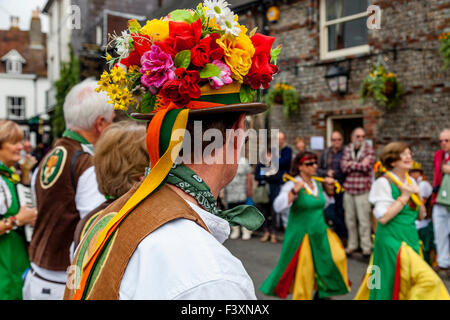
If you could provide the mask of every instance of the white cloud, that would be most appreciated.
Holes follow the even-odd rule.
[[[10,25],[10,16],[18,16],[19,20],[20,30],[29,30],[31,18],[32,10],[35,10],[38,6],[41,12],[48,0],[0,0],[0,29],[9,29]],[[44,14],[41,13],[41,27],[43,32],[48,32],[48,17]]]

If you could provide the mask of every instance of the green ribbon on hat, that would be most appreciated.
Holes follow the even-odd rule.
[[[184,165],[177,165],[175,164],[170,171],[167,178],[167,183],[171,184],[179,188],[189,195],[195,198],[200,206],[207,211],[229,222],[231,226],[241,225],[250,230],[257,230],[263,224],[265,219],[263,215],[256,207],[249,205],[240,205],[228,210],[220,210],[217,206],[217,200],[213,195],[208,185],[192,170]]]

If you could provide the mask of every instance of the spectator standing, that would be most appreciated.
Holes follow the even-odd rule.
[[[263,226],[264,235],[259,239],[262,243],[270,240],[271,243],[277,243],[276,232],[276,213],[273,207],[273,203],[274,197],[270,189],[270,184],[277,183],[278,181],[278,175],[271,168],[272,153],[267,152],[265,158],[261,162],[256,165],[254,176],[257,183],[255,191],[255,198],[254,198],[256,206],[265,216],[265,220]]]
[[[319,160],[317,172],[318,176],[323,177],[330,177],[338,181],[341,186],[344,184],[345,176],[341,168],[341,161],[344,153],[343,142],[343,135],[338,131],[334,131],[331,136],[331,146],[322,153]],[[348,235],[345,223],[343,201],[344,192],[336,193],[334,189],[333,195],[334,201],[334,210],[330,212],[335,231],[341,239],[347,239]]]
[[[0,300],[22,300],[22,288],[23,284],[22,275],[29,266],[29,260],[23,226],[26,224],[34,224],[36,217],[36,209],[25,206],[20,206],[16,189],[16,185],[21,182],[20,178],[15,171],[15,165],[20,161],[20,153],[23,148],[22,142],[23,132],[21,128],[14,122],[7,120],[1,120],[0,123]],[[23,168],[27,174],[27,169],[31,169],[31,167]]]
[[[350,255],[358,249],[358,241],[365,259],[369,258],[372,250],[371,231],[371,206],[369,202],[368,197],[372,181],[372,173],[375,157],[373,149],[366,141],[365,136],[365,130],[359,127],[353,130],[351,137],[351,143],[345,148],[341,162],[342,173],[346,174],[344,185],[345,192],[343,201],[344,205],[346,226],[348,231],[348,242],[346,252]]]
[[[281,187],[284,183],[282,179],[284,173],[288,173],[290,171],[292,158],[293,154],[292,149],[287,145],[286,140],[286,134],[280,130],[278,134],[279,150],[278,154],[279,158],[279,169],[276,175],[276,179],[270,185],[270,192],[272,204],[274,200],[278,195],[280,191]],[[275,224],[276,228],[283,228],[282,219],[282,212],[276,212],[276,219]]]
[[[227,209],[231,209],[246,203],[247,199],[252,197],[252,192],[253,182],[252,171],[248,161],[244,156],[241,156],[238,163],[238,169],[236,175],[233,179],[224,189],[224,197],[227,207]],[[230,239],[234,240],[239,238],[241,235],[241,229],[242,231],[242,240],[251,240],[252,231],[248,230],[243,226],[232,226],[231,228]]]
[[[296,150],[297,154],[300,153],[304,152],[306,149],[306,143],[304,138],[300,137],[296,137],[294,140]]]
[[[66,97],[63,108],[66,128],[62,138],[56,141],[54,147],[43,160],[33,176],[33,183],[36,196],[38,215],[29,249],[31,264],[31,268],[26,277],[24,288],[24,299],[55,300],[62,299],[67,276],[67,269],[70,265],[70,249],[73,239],[73,235],[78,221],[104,201],[105,197],[99,192],[95,172],[92,163],[92,158],[94,147],[101,134],[113,122],[114,114],[112,105],[108,104],[106,94],[94,92],[98,83],[93,80],[85,80],[72,88]]]
[[[410,176],[417,182],[419,189],[419,195],[421,199],[425,206],[427,214],[423,220],[416,220],[416,227],[418,231],[419,237],[423,244],[423,251],[424,259],[431,265],[433,265],[435,258],[435,253],[434,234],[433,225],[431,219],[431,208],[432,210],[431,202],[433,189],[431,184],[427,181],[425,177],[420,163],[413,161],[412,167],[409,171]]]
[[[445,129],[440,133],[439,140],[441,149],[437,151],[434,156],[434,173],[433,186],[435,192],[432,199],[434,205],[432,215],[437,254],[437,262],[436,271],[446,273],[449,277],[450,261],[450,248],[449,244],[450,240],[450,208],[444,204],[439,202],[438,195],[448,199],[450,196],[450,184],[448,181],[445,185],[443,180],[450,181],[450,129]]]

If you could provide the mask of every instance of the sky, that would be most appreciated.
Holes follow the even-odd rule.
[[[19,18],[20,30],[29,30],[30,23],[31,19],[32,10],[33,10],[39,7],[41,11],[47,2],[47,0],[0,0],[0,29],[9,29],[10,25],[10,16],[18,16]],[[43,32],[48,32],[48,19],[46,15],[41,13],[41,27]]]

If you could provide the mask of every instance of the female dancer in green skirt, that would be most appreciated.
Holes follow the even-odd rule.
[[[374,214],[378,221],[375,237],[373,254],[366,276],[357,294],[355,299],[386,300],[440,299],[449,299],[448,292],[440,279],[431,268],[423,259],[420,249],[419,238],[415,223],[417,218],[423,219],[426,214],[425,209],[418,196],[419,189],[414,179],[408,176],[408,171],[412,165],[412,155],[408,145],[400,142],[394,142],[387,145],[382,151],[380,158],[382,164],[388,171],[376,180],[372,186],[369,196],[369,200],[374,206]]]
[[[319,298],[345,294],[350,290],[348,283],[347,274],[346,258],[344,248],[336,234],[328,228],[324,218],[325,199],[321,185],[312,179],[317,169],[317,156],[310,152],[303,152],[296,156],[292,163],[291,173],[298,182],[289,181],[283,186],[278,197],[274,200],[274,209],[278,212],[290,207],[289,217],[282,248],[280,258],[275,268],[259,289],[267,295],[275,295],[285,298],[289,293],[293,293],[293,299],[300,300],[312,299],[314,288]],[[325,183],[334,183],[333,178],[325,178]]]
[[[21,140],[23,139],[23,132],[18,125],[13,122],[4,120],[0,122],[0,300],[18,300],[22,299],[22,285],[23,287],[22,275],[29,266],[27,250],[22,227],[25,224],[34,223],[36,216],[36,210],[26,207],[19,208],[18,197],[16,191],[16,184],[20,181],[20,177],[16,174],[13,166],[20,160],[20,152],[23,148]],[[28,175],[30,171],[22,173]]]

